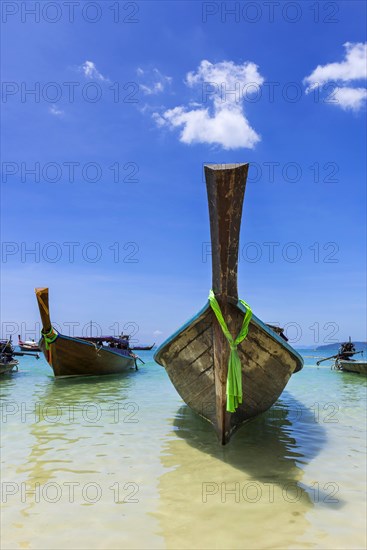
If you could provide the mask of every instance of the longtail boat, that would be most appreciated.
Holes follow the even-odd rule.
[[[0,340],[0,374],[7,374],[18,370],[18,360],[14,359],[14,349],[12,344],[11,339],[7,340]]]
[[[212,249],[212,289],[208,301],[200,312],[160,346],[155,355],[155,360],[165,368],[174,386],[184,401],[197,413],[212,423],[222,444],[226,444],[237,429],[245,422],[270,408],[279,397],[292,374],[303,368],[303,359],[281,336],[252,314],[250,306],[238,298],[237,280],[239,239],[243,203],[249,164],[234,165],[205,165],[205,174],[208,198]]]
[[[141,350],[148,351],[152,350],[155,345],[155,343],[152,344],[154,345],[146,346],[142,346],[136,345],[138,346],[132,346],[131,349],[136,350]]]
[[[17,359],[14,359],[14,357],[19,356],[21,357],[26,356],[30,356],[39,359],[39,354],[31,352],[23,351],[19,352],[15,351],[12,341],[11,337],[7,340],[0,340],[0,374],[5,374],[18,371],[18,365],[19,363]]]
[[[107,337],[111,338],[110,342],[105,342],[104,337],[94,338],[75,338],[66,336],[59,333],[52,327],[49,310],[49,295],[48,288],[36,288],[35,290],[42,323],[42,335],[39,345],[44,354],[56,377],[65,376],[89,376],[115,374],[126,372],[136,365],[136,356],[125,346],[119,344],[119,338]]]
[[[18,371],[18,361],[14,359],[9,360],[9,359],[0,355],[0,374],[7,374]]]
[[[360,361],[351,359],[347,360],[344,360],[338,359],[335,364],[335,368],[343,371],[361,374],[367,375],[367,361]]]
[[[356,355],[363,354],[363,350],[357,352],[355,346],[350,337],[349,336],[349,341],[341,343],[337,354],[324,358],[320,360],[315,363],[319,366],[322,362],[330,360],[335,359],[334,366],[333,364],[331,368],[338,370],[349,372],[352,372],[360,374],[367,374],[367,362],[363,360],[359,361],[353,358]]]
[[[23,341],[20,336],[19,334],[18,336],[18,346],[20,347],[21,351],[30,351],[37,352],[41,351],[41,350],[38,343],[33,340],[27,340]]]

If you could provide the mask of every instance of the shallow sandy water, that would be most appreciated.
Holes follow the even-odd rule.
[[[126,377],[55,380],[43,359],[36,363],[30,358],[22,358],[20,373],[1,379],[2,415],[1,421],[2,513],[2,548],[57,549],[242,548],[246,549],[323,548],[357,549],[366,547],[365,449],[366,435],[366,380],[356,375],[331,371],[328,366],[316,368],[313,359],[307,358],[305,369],[292,378],[277,404],[267,413],[243,427],[225,448],[219,446],[212,428],[188,409],[172,387],[163,369],[154,363],[150,353],[145,353],[146,366]]]

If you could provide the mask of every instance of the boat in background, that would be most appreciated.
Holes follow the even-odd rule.
[[[155,345],[155,343],[152,344],[154,345],[148,346],[132,346],[131,349],[134,350],[148,351],[152,350]]]
[[[0,356],[0,374],[7,374],[18,371],[18,360],[13,359],[9,360],[1,355]]]
[[[361,374],[367,375],[367,362],[365,361],[360,361],[351,359],[349,360],[345,360],[337,359],[336,362],[335,368],[343,371]]]
[[[331,368],[338,370],[349,372],[352,372],[360,374],[367,374],[367,361],[359,361],[353,358],[356,355],[363,354],[363,351],[356,351],[355,345],[351,340],[350,336],[348,342],[341,343],[337,354],[317,361],[317,367],[321,363],[328,360],[335,359],[334,365]]]
[[[18,337],[18,346],[20,347],[21,351],[27,351],[40,352],[41,350],[38,343],[33,340],[27,340],[23,341],[20,336],[19,334]]]
[[[49,295],[48,288],[36,288],[35,291],[43,327],[41,332],[42,336],[39,345],[44,354],[56,377],[67,376],[91,376],[126,373],[132,368],[137,369],[136,362],[138,358],[124,343],[122,338],[106,337],[88,337],[76,338],[63,335],[57,332],[52,326],[49,310]]]
[[[19,352],[15,351],[12,341],[11,337],[7,340],[0,340],[0,374],[4,374],[18,371],[18,367],[19,361],[13,358],[20,355],[20,357],[27,356],[32,356],[39,360],[39,353],[29,352]]]
[[[213,425],[222,444],[226,444],[237,429],[245,422],[270,408],[277,400],[292,375],[303,368],[303,359],[285,340],[278,332],[267,326],[252,313],[249,305],[238,299],[237,278],[240,224],[249,164],[236,165],[217,165],[205,166],[205,173],[209,207],[212,253],[212,291],[206,304],[200,312],[160,346],[154,356],[156,361],[165,368],[174,386],[187,405]]]
[[[13,358],[15,353],[11,339],[10,337],[9,340],[0,340],[0,374],[8,374],[12,372],[17,372],[18,368],[18,360]]]
[[[132,350],[150,350],[154,347],[155,343],[150,346],[138,346],[140,345],[132,346],[131,343],[131,339],[130,335],[122,333],[119,337],[113,336],[92,336],[86,337],[84,336],[80,337],[76,336],[75,338],[77,338],[97,343],[104,342],[108,343],[110,348],[122,348]],[[91,325],[91,334],[92,332],[92,323]]]
[[[356,351],[355,344],[351,341],[351,337],[349,337],[349,341],[342,343],[339,349],[338,355],[335,362],[334,368],[338,370],[367,375],[367,362],[365,361],[353,359],[355,355],[362,354],[363,356],[363,351]]]
[[[7,374],[12,372],[16,372],[18,369],[18,360],[14,359],[14,349],[12,345],[11,339],[7,340],[0,340],[0,374]]]

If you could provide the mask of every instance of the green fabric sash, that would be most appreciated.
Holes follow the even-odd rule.
[[[246,312],[241,329],[236,339],[234,340],[230,332],[224,319],[219,305],[212,290],[211,289],[209,296],[209,303],[215,315],[230,346],[230,354],[228,364],[228,369],[226,389],[227,401],[227,411],[233,413],[242,402],[242,370],[237,348],[240,343],[245,339],[248,333],[249,325],[252,315],[252,311],[249,305],[241,299],[239,302],[246,307]]]
[[[56,340],[58,336],[58,332],[52,327],[51,328],[46,334],[42,329],[41,333],[42,337],[43,337],[45,342],[45,346],[46,350],[49,350],[51,344]]]

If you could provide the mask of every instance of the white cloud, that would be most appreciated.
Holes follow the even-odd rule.
[[[334,90],[333,94],[333,98],[338,105],[345,110],[349,110],[348,109],[356,111],[360,110],[363,106],[367,98],[367,89],[365,88],[338,87]]]
[[[318,65],[316,69],[308,76],[304,79],[304,83],[309,85],[308,90],[326,83],[330,81],[341,81],[345,83],[350,82],[354,80],[367,78],[367,43],[352,43],[348,42],[344,44],[346,52],[344,61],[332,63],[325,65]]]
[[[219,110],[212,117],[207,109],[196,109],[191,111],[187,111],[182,107],[177,107],[166,111],[162,116],[156,116],[154,117],[159,127],[169,125],[173,128],[178,128],[182,127],[182,131],[180,135],[180,141],[187,144],[198,143],[219,144],[225,149],[234,149],[243,147],[252,149],[260,139],[258,135],[250,126],[245,116],[238,109],[232,110],[226,108]]]
[[[163,91],[165,89],[164,88],[161,82],[155,82],[157,83],[153,83],[153,85],[149,86],[142,84],[139,85],[140,89],[147,95],[157,94],[158,93]]]
[[[55,116],[63,117],[62,116],[64,115],[64,111],[58,108],[57,105],[53,105],[49,108],[49,112]]]
[[[314,71],[308,76],[303,81],[306,86],[306,93],[310,93],[313,90],[329,82],[335,82],[336,86],[332,94],[332,98],[329,102],[346,110],[349,109],[357,111],[362,108],[366,95],[366,88],[359,87],[343,86],[343,84],[349,84],[359,80],[365,80],[367,77],[367,43],[352,43],[348,42],[343,45],[346,51],[344,60],[340,62],[336,62],[323,65],[318,65]]]
[[[108,83],[109,79],[105,77],[98,71],[94,62],[90,61],[85,61],[85,62],[80,68],[83,72],[85,77],[91,79],[100,80]]]
[[[214,64],[206,60],[202,60],[196,72],[189,72],[186,76],[185,84],[190,88],[201,88],[203,101],[207,102],[207,107],[192,108],[198,104],[190,102],[188,107],[180,106],[167,110],[162,114],[154,113],[153,117],[159,127],[167,126],[171,129],[181,128],[180,141],[187,144],[198,143],[218,144],[225,149],[252,148],[260,141],[260,137],[250,125],[244,113],[243,102],[244,94],[256,93],[264,81],[258,70],[258,66],[251,62],[247,62],[237,65],[231,61],[225,61]]]
[[[186,84],[191,87],[204,82],[217,84],[218,85],[225,84],[228,91],[229,90],[234,89],[239,82],[242,85],[253,83],[260,85],[264,82],[264,78],[259,74],[257,65],[251,62],[245,62],[241,65],[237,65],[231,61],[225,61],[213,64],[206,60],[203,60],[199,66],[197,72],[189,72],[186,77]]]
[[[143,93],[147,95],[155,95],[165,91],[172,81],[171,77],[164,75],[156,68],[151,71],[145,71],[139,67],[136,72],[139,77],[145,79],[145,83],[139,83],[139,86]]]
[[[163,332],[159,330],[155,330],[153,333],[154,336],[158,336],[162,334],[163,334]]]

